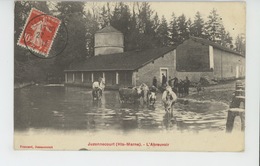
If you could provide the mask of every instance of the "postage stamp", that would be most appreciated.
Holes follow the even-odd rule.
[[[48,57],[49,56],[49,52],[52,46],[53,41],[55,37],[61,23],[59,19],[52,16],[46,14],[34,8],[32,8],[30,13],[23,30],[21,34],[17,44],[32,51],[40,54],[44,56],[44,57]]]

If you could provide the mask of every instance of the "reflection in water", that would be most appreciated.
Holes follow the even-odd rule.
[[[73,87],[54,87],[32,86],[25,88],[15,90],[14,115],[14,124],[15,130],[25,131],[32,128],[37,129],[75,130],[101,131],[104,130],[118,130],[127,131],[131,130],[150,131],[183,131],[185,130],[198,132],[204,130],[224,130],[226,119],[226,114],[228,106],[222,103],[214,102],[204,102],[190,101],[187,103],[176,103],[174,106],[174,113],[165,113],[163,106],[159,100],[152,107],[142,104],[138,105],[128,104],[120,104],[118,93],[117,91],[105,91],[102,97],[102,101],[94,102],[92,100],[91,91],[85,88]],[[161,98],[160,94],[158,94],[157,99]]]

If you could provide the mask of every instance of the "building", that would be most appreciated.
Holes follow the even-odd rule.
[[[156,76],[158,81],[158,85],[161,85],[162,78],[162,74],[165,74],[168,79],[169,76],[184,79],[187,75],[191,81],[197,82],[202,77],[207,77],[211,79],[218,80],[241,78],[245,76],[245,57],[242,55],[232,50],[207,40],[195,37],[191,37],[178,46],[167,47],[144,50],[133,51],[127,52],[123,52],[124,45],[123,42],[123,34],[111,26],[108,26],[96,33],[95,38],[95,56],[92,57],[83,62],[72,64],[69,69],[65,70],[65,83],[69,85],[92,86],[93,81],[97,81],[99,77],[103,77],[106,83],[106,87],[111,88],[134,86],[144,83],[151,86],[153,77]]]

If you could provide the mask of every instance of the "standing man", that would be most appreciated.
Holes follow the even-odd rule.
[[[168,84],[170,87],[173,87],[173,78],[172,80],[170,75],[169,77]]]
[[[162,74],[162,87],[165,86],[166,86],[167,79],[165,75],[164,74],[163,72]]]
[[[189,91],[190,81],[186,75],[186,79],[184,83],[184,92],[187,96],[189,93]]]
[[[101,96],[102,96],[105,86],[105,82],[104,78],[100,77],[99,80],[99,86],[101,90]]]
[[[152,85],[157,88],[157,80],[155,75],[153,79]]]
[[[174,93],[176,93],[177,95],[178,91],[178,86],[179,82],[178,84],[178,79],[179,78],[175,77],[174,77],[173,81],[174,79],[173,85],[173,89]]]

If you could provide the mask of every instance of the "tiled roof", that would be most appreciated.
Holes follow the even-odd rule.
[[[167,47],[137,51],[133,51],[114,54],[94,56],[85,60],[85,61],[79,63],[75,63],[71,65],[70,69],[64,71],[102,71],[123,70],[135,70],[158,58],[175,49],[176,45],[171,47]]]
[[[171,51],[177,48],[177,44],[176,46],[167,47],[150,49],[146,50],[136,51],[132,51],[120,53],[105,55],[100,55],[89,58],[82,62],[78,62],[71,65],[69,69],[64,71],[111,71],[128,70],[132,71],[140,68],[162,56]],[[235,54],[244,57],[244,55],[225,47],[211,41],[204,39],[195,37],[191,37],[189,38],[195,41],[206,45],[210,45],[221,50]]]
[[[246,55],[243,55],[235,51],[230,49],[230,48],[225,47],[219,44],[213,42],[209,40],[201,38],[190,36],[190,39],[195,40],[193,41],[199,42],[206,45],[210,45],[214,47],[212,48],[217,48],[224,51],[232,53],[237,55],[245,57],[244,56]]]
[[[107,26],[104,28],[96,32],[97,33],[121,33],[121,32],[110,25],[108,26]]]

